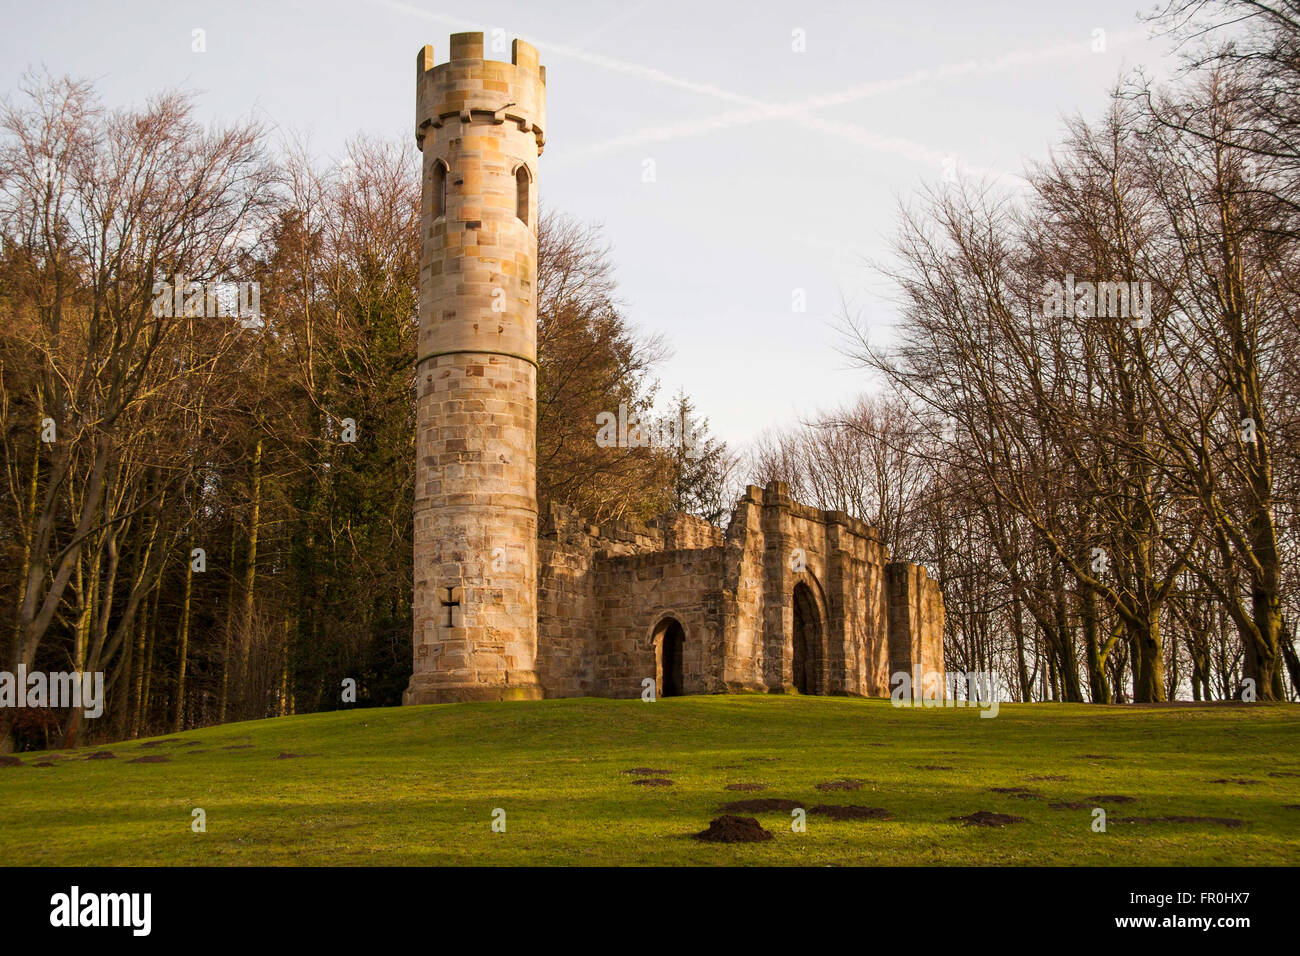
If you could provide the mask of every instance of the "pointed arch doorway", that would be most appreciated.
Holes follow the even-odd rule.
[[[664,617],[656,627],[653,638],[656,674],[656,692],[658,697],[670,697],[681,696],[684,692],[684,678],[683,657],[685,637],[684,628],[676,618]]]
[[[800,694],[816,695],[825,693],[822,676],[822,624],[817,602],[809,585],[803,581],[796,583],[793,591],[792,680],[794,690]]]

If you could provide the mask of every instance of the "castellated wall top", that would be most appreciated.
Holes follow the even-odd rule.
[[[787,482],[774,480],[765,488],[748,484],[738,503],[738,509],[745,504],[755,504],[783,509],[793,516],[812,522],[843,527],[852,534],[879,544],[883,547],[878,529],[869,523],[841,511],[821,509],[801,503],[791,497]],[[885,560],[888,561],[888,550],[884,549]]]
[[[484,36],[480,31],[451,35],[449,61],[435,65],[434,47],[426,45],[417,56],[416,142],[422,149],[427,128],[441,126],[454,116],[462,122],[514,123],[522,132],[534,134],[539,155],[544,147],[546,67],[540,65],[538,50],[523,40],[513,39],[511,63],[484,59]]]

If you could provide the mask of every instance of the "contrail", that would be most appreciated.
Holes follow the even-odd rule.
[[[803,126],[847,140],[868,149],[895,154],[916,162],[940,165],[949,154],[900,137],[885,137],[857,124],[826,120],[809,115],[810,111],[834,107],[941,80],[1000,72],[1019,66],[1091,52],[1091,40],[1059,44],[1040,49],[1016,51],[994,58],[971,59],[931,69],[924,69],[893,79],[863,83],[841,91],[785,103],[770,103],[710,84],[675,76],[661,70],[586,51],[569,45],[536,38],[533,43],[547,53],[577,60],[617,73],[643,78],[657,84],[697,93],[746,107],[699,120],[685,121],[652,127],[570,150],[563,150],[550,162],[565,164],[631,146],[669,141],[703,133],[731,129],[775,118],[787,118]],[[395,0],[366,0],[370,3],[460,29],[471,29],[478,24],[459,18],[430,12]],[[1147,37],[1146,28],[1136,28],[1108,37],[1108,43],[1124,44]],[[986,175],[1021,177],[999,171],[966,165],[965,170]]]
[[[865,83],[840,91],[784,103],[759,103],[747,109],[734,110],[697,120],[688,120],[648,128],[573,149],[560,149],[559,161],[570,162],[637,145],[665,142],[693,135],[731,129],[776,118],[786,118],[871,148],[897,152],[907,158],[939,162],[945,154],[899,138],[884,138],[856,124],[824,121],[808,115],[811,111],[844,105],[933,82],[968,76],[995,73],[1016,67],[1090,52],[1090,40],[1033,50],[1018,51],[993,59],[972,59],[932,69],[922,69],[898,78]],[[1114,35],[1108,42],[1122,45],[1146,37],[1146,29],[1135,29]]]
[[[577,44],[582,45],[588,43],[614,26],[634,17],[651,5],[650,0],[643,0],[632,7],[617,14],[610,19],[596,26],[592,29],[584,33],[577,38]]]

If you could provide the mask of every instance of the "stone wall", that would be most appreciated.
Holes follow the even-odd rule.
[[[729,547],[736,553],[730,568],[737,606],[728,642],[730,648],[728,685],[733,688],[786,692],[796,688],[793,639],[797,621],[797,591],[806,595],[805,624],[811,625],[814,662],[807,692],[879,695],[885,684],[885,626],[882,569],[889,555],[873,528],[843,513],[822,511],[792,500],[784,483],[774,482],[765,490],[751,485],[736,507],[727,535]]]
[[[716,592],[722,579],[712,570],[717,558],[703,560],[710,570],[701,570],[700,555],[720,551],[722,531],[691,515],[666,516],[648,525],[632,519],[591,525],[566,506],[553,505],[541,516],[538,587],[539,648],[538,671],[547,696],[637,696],[642,678],[654,673],[652,647],[648,672],[645,665],[648,640],[640,641],[636,632],[657,606],[672,606],[670,587],[679,589],[678,612],[704,626],[704,614],[689,614],[685,609],[702,605],[705,581],[711,581]]]
[[[873,528],[842,513],[823,511],[794,502],[781,482],[764,489],[751,486],[737,504],[726,534],[692,516],[673,516],[648,525],[633,521],[591,526],[567,509],[555,505],[543,516],[539,554],[539,678],[547,696],[639,696],[644,679],[656,676],[655,637],[664,620],[673,618],[683,627],[683,693],[796,691],[797,634],[805,634],[804,688],[807,693],[888,696],[891,670],[942,669],[942,600],[935,585],[918,566],[893,562]]]
[[[485,60],[482,33],[453,34],[448,62],[437,64],[429,46],[417,58],[416,139],[423,153],[414,544],[414,673],[404,699],[409,703],[594,695],[634,697],[648,677],[683,693],[756,692],[887,695],[891,670],[942,670],[942,600],[923,568],[892,562],[873,528],[840,512],[823,511],[794,502],[783,484],[747,488],[725,532],[689,515],[591,525],[561,506],[538,515],[535,484],[536,374],[537,164],[544,145],[546,82],[535,48],[515,40],[510,63]]]
[[[943,624],[942,596],[937,584],[930,579],[924,566],[894,562],[886,567],[886,594],[888,606],[889,671],[893,673],[905,672],[909,674],[913,690],[919,697],[926,672],[943,674],[944,664],[942,640]]]

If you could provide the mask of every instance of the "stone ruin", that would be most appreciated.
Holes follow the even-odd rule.
[[[576,696],[641,697],[651,679],[657,696],[743,691],[888,696],[892,673],[943,672],[941,593],[922,566],[892,561],[874,528],[845,514],[808,507],[791,499],[784,483],[748,487],[725,531],[689,514],[595,526],[558,504],[539,516],[536,495],[536,234],[538,161],[544,146],[546,74],[534,47],[515,39],[509,64],[485,59],[481,32],[452,35],[448,62],[436,64],[431,46],[417,56],[416,141],[423,153],[415,523],[414,672],[403,701],[418,703]]]

